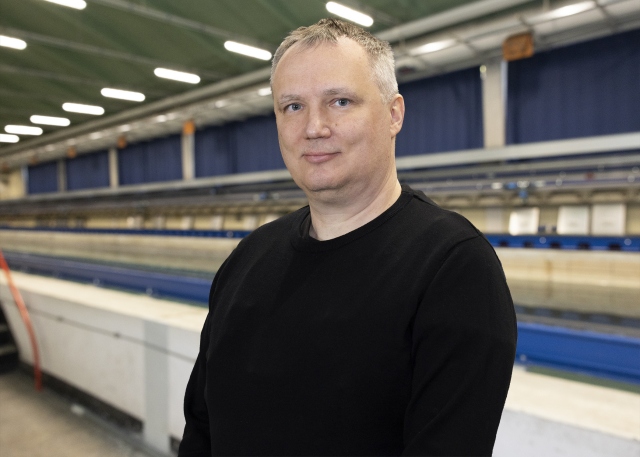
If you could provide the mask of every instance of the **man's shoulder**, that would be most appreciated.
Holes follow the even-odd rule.
[[[435,241],[440,242],[447,240],[454,243],[478,236],[483,237],[482,233],[467,219],[457,212],[445,209],[439,206],[422,192],[405,186],[404,190],[410,193],[412,197],[407,206],[405,215],[407,223],[413,227],[416,236],[427,237]]]
[[[250,245],[267,241],[272,243],[282,239],[287,239],[291,236],[292,230],[296,230],[302,222],[308,211],[308,205],[295,211],[282,216],[255,229],[242,240],[239,245]]]

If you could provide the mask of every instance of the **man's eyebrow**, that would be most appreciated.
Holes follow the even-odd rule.
[[[323,90],[322,93],[325,96],[344,96],[355,99],[359,98],[354,91],[345,87],[337,87]],[[280,104],[289,102],[293,101],[297,101],[301,99],[301,96],[297,94],[284,94],[278,98],[278,103]]]
[[[338,95],[347,96],[351,98],[356,98],[356,94],[351,90],[347,88],[341,87],[336,87],[338,88],[333,88],[327,89],[323,91],[323,95],[328,96],[334,96]]]
[[[284,103],[300,99],[300,96],[296,94],[287,94],[280,96],[278,100],[279,103]]]

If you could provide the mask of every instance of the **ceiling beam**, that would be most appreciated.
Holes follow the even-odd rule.
[[[132,54],[77,42],[13,28],[5,27],[0,27],[0,32],[9,36],[17,37],[25,40],[38,43],[42,45],[55,47],[124,61],[156,67],[162,67],[191,72],[212,79],[220,79],[226,76],[216,72],[205,71],[200,69],[189,68],[176,64]]]
[[[114,82],[109,82],[102,80],[83,78],[48,71],[10,65],[0,64],[0,73],[13,74],[19,76],[23,76],[67,83],[78,85],[82,85],[101,88],[113,86]],[[124,87],[118,83],[118,87],[130,90],[137,90],[145,93],[150,96],[159,97],[167,96],[167,92],[155,90],[151,91],[147,89],[137,89],[130,86]]]
[[[468,3],[464,5],[454,8],[410,22],[392,28],[376,34],[378,38],[394,43],[408,39],[415,38],[430,32],[444,29],[450,26],[462,23],[469,20],[475,19],[510,8],[531,2],[531,0],[482,0]]]
[[[67,83],[84,85],[96,87],[107,87],[108,83],[107,82],[94,79],[82,78],[46,71],[14,66],[12,65],[0,64],[0,73],[4,73],[15,74],[19,76],[25,76]]]
[[[273,44],[260,41],[253,38],[241,35],[200,22],[155,9],[128,1],[124,0],[87,0],[91,3],[94,3],[126,11],[144,17],[166,23],[175,26],[191,30],[212,36],[222,40],[232,40],[272,51],[276,48]]]

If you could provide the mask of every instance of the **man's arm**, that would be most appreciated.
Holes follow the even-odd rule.
[[[186,389],[184,401],[184,412],[186,423],[181,443],[179,449],[178,457],[211,457],[211,449],[208,409],[205,400],[206,372],[206,353],[208,345],[211,313],[207,317],[201,334],[200,349]]]
[[[451,249],[426,292],[414,321],[412,354],[414,365],[411,400],[406,412],[404,438],[404,455],[491,455],[510,381],[515,353],[517,334],[515,315],[511,298],[500,263],[492,248],[484,238],[479,236],[460,243]]]

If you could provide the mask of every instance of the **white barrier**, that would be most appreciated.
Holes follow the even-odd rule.
[[[165,453],[169,451],[170,437],[181,438],[184,426],[182,405],[185,387],[198,351],[200,332],[206,316],[206,309],[93,286],[15,272],[13,276],[29,310],[40,348],[42,370],[132,416],[144,424],[144,439],[149,445]],[[32,355],[28,337],[3,276],[0,280],[0,299],[20,351],[22,361],[32,364]]]

